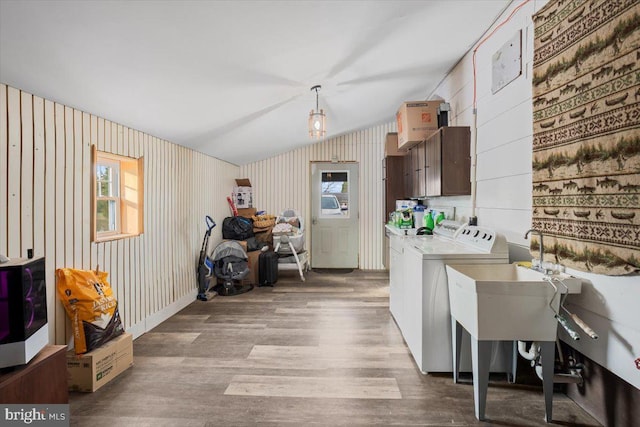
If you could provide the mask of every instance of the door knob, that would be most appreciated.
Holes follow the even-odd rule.
[[[317,219],[316,217],[312,217],[312,224],[315,225],[317,224]]]

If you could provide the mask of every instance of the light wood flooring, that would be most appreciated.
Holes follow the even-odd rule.
[[[483,423],[474,418],[472,381],[454,385],[449,374],[422,375],[417,368],[388,309],[388,275],[383,272],[355,271],[346,275],[307,273],[307,282],[300,282],[297,272],[284,271],[274,288],[262,287],[238,296],[214,298],[207,302],[195,301],[182,311],[134,342],[134,367],[93,394],[71,393],[71,425],[104,426],[303,426],[307,425],[448,426],[484,425],[543,426],[544,406],[541,386],[508,384],[504,378],[492,379],[489,386],[486,415],[490,421]],[[596,426],[600,424],[564,395],[558,392],[554,397],[554,423],[566,426]]]

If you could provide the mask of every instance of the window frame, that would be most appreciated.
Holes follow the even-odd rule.
[[[95,143],[92,147],[92,175],[91,198],[92,207],[91,216],[91,242],[101,242],[137,236],[143,234],[144,230],[144,164],[143,157],[135,158],[123,156],[97,150]],[[98,232],[97,227],[97,200],[115,200],[116,212],[116,225],[115,230]],[[110,182],[115,188],[110,196],[99,195],[98,186],[97,170],[99,165],[111,166],[117,172],[116,176],[112,176]]]

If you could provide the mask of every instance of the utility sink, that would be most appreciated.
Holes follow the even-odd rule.
[[[501,340],[556,341],[557,322],[554,316],[560,306],[560,299],[564,293],[581,293],[581,280],[565,274],[550,276],[563,282],[553,281],[559,292],[554,299],[554,289],[545,279],[545,274],[528,268],[511,264],[481,264],[477,265],[447,265],[447,271],[451,316],[478,340]],[[553,297],[553,302],[548,306]]]
[[[553,276],[551,281],[557,288],[557,294],[543,273],[513,264],[479,264],[475,265],[446,265],[452,321],[453,367],[454,382],[458,379],[461,329],[466,329],[471,335],[475,415],[480,420],[484,421],[492,341],[500,340],[511,341],[538,341],[541,347],[541,359],[545,405],[545,418],[549,423],[552,418],[554,359],[557,324],[555,316],[560,306],[560,301],[565,293],[581,293],[581,280],[564,274]]]

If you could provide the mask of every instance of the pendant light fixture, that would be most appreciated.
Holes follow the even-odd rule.
[[[310,137],[315,138],[321,138],[325,136],[326,132],[326,116],[323,110],[318,108],[318,90],[321,89],[321,85],[316,85],[311,88],[311,92],[315,90],[316,94],[316,109],[315,111],[312,109],[309,116],[309,133]]]

